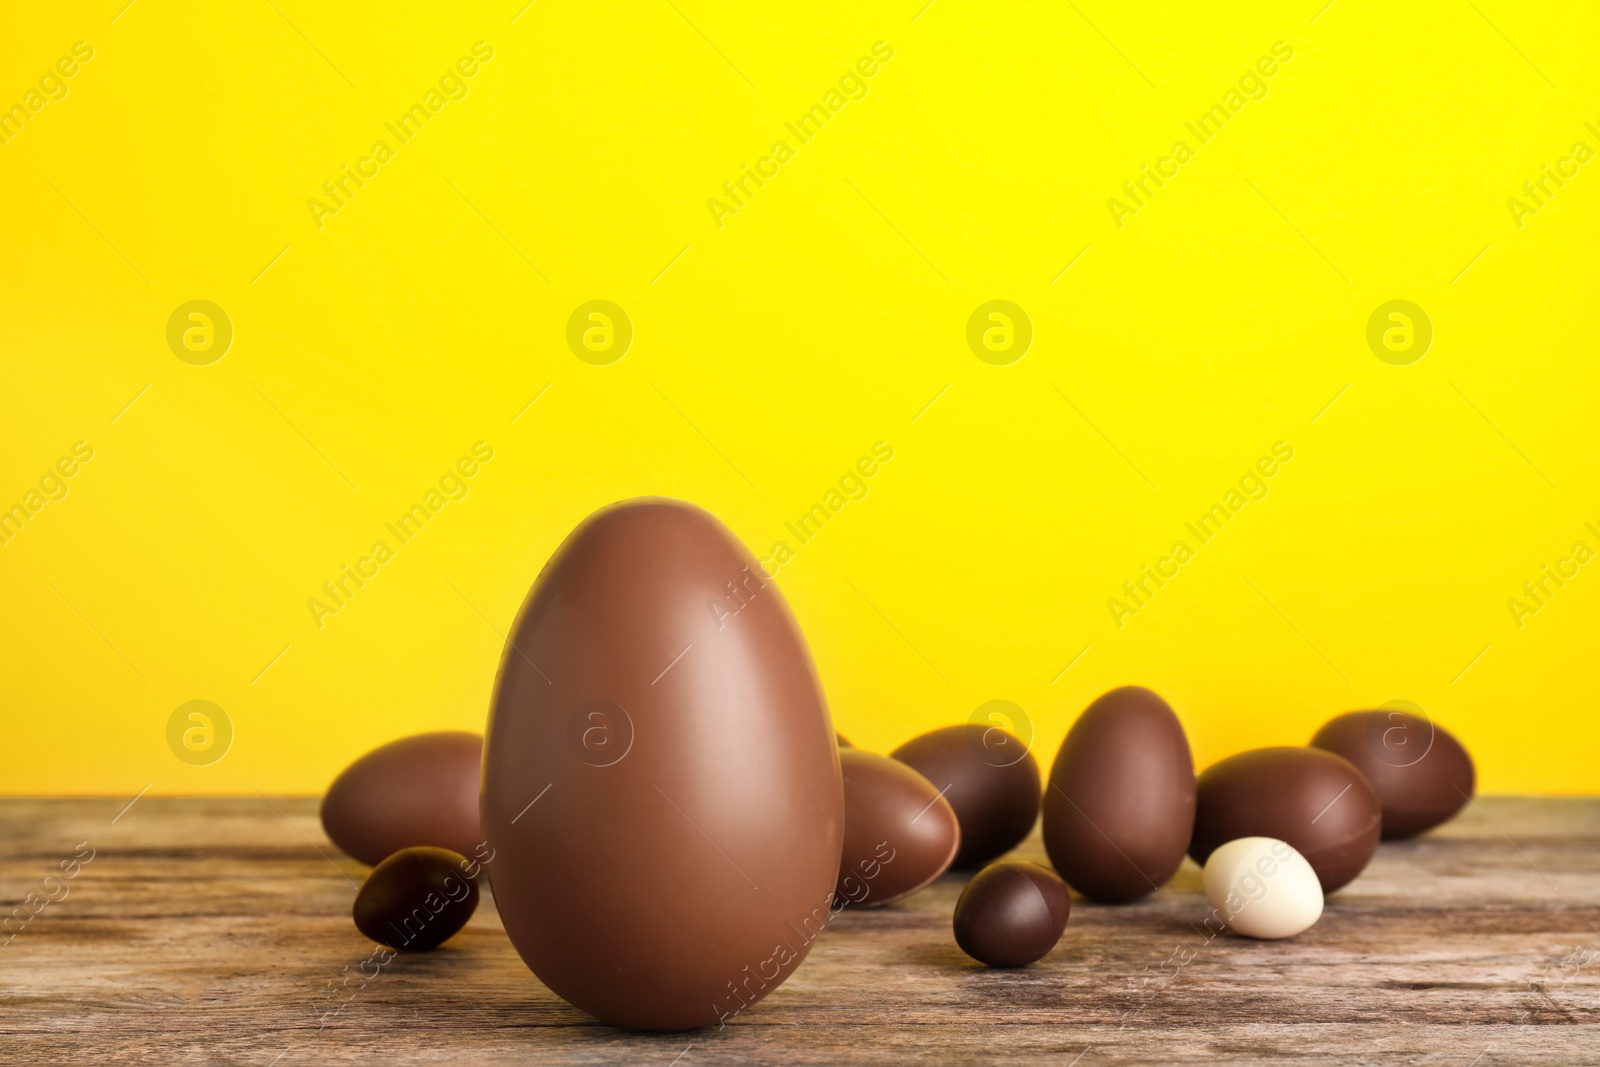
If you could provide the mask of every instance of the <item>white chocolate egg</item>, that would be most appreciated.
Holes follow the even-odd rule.
[[[1268,837],[1248,837],[1232,840],[1214,849],[1203,869],[1204,889],[1219,918],[1241,935],[1261,939],[1277,939],[1295,936],[1315,924],[1322,912],[1325,900],[1317,874],[1303,856],[1285,842]]]

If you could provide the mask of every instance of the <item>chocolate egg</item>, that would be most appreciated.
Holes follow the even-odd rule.
[[[411,847],[395,853],[376,865],[358,892],[352,911],[355,925],[366,937],[400,951],[421,951],[433,949],[461,930],[476,909],[479,893],[476,879],[466,873],[474,864],[454,851],[431,847]]]
[[[1475,774],[1473,762],[1461,743],[1426,717],[1388,708],[1342,714],[1324,725],[1312,739],[1311,746],[1333,752],[1354,764],[1371,783],[1382,808],[1382,838],[1389,839],[1412,837],[1451,818],[1469,801],[1474,792]]]
[[[1346,759],[1317,748],[1272,747],[1248,751],[1222,760],[1206,770],[1198,779],[1198,802],[1189,854],[1202,867],[1216,847],[1237,838],[1263,837],[1281,840],[1300,853],[1316,872],[1324,894],[1330,894],[1357,877],[1377,851],[1382,813],[1375,791],[1358,769]]]
[[[891,756],[912,767],[940,789],[956,815],[960,828],[961,845],[952,866],[956,868],[976,867],[1007,852],[1023,840],[1032,829],[1039,812],[1041,783],[1037,764],[1020,740],[1003,730],[976,724],[964,724],[939,729],[922,735],[896,749]]]
[[[496,680],[485,747],[482,821],[495,861],[486,867],[505,930],[527,966],[557,995],[605,1022],[654,1031],[718,1025],[767,995],[792,974],[829,918],[843,839],[843,794],[835,736],[808,650],[779,590],[735,538],[708,513],[681,502],[649,498],[619,504],[595,513],[568,536],[540,574],[513,625]]]
[[[1206,923],[1208,930],[1212,920],[1228,925],[1241,935],[1258,939],[1278,939],[1295,936],[1312,926],[1323,912],[1324,899],[1318,876],[1303,857],[1285,842],[1262,837],[1249,837],[1226,842],[1215,849],[1207,860],[1202,875],[1204,890],[1214,910]]]
[[[949,868],[960,846],[960,829],[954,810],[928,779],[898,760],[854,749],[840,750],[844,797],[844,842],[836,889],[838,900],[861,906],[875,906],[903,898],[928,885]]]
[[[1189,746],[1180,722],[1164,700],[1148,689],[1133,686],[1114,689],[1091,703],[1069,730],[1056,757],[1043,798],[1043,839],[1051,862],[1068,884],[1093,900],[1115,903],[1133,901],[1150,893],[1168,880],[1181,864],[1195,822],[1196,782]]]
[[[352,763],[330,785],[320,807],[321,821],[330,840],[345,853],[368,865],[375,865],[396,851],[413,846],[432,846],[470,855],[480,842],[478,802],[482,739],[475,733],[452,731],[414,735],[381,746]]]
[[[1066,884],[1053,872],[1031,862],[1007,861],[987,866],[969,881],[956,904],[953,920],[955,939],[963,951],[977,960],[994,967],[1022,967],[1042,958],[1058,943],[1070,915],[1070,897]]]

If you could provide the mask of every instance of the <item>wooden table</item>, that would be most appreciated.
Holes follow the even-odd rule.
[[[1064,941],[1044,962],[1019,973],[984,970],[955,948],[949,918],[962,881],[952,875],[902,904],[840,915],[790,982],[721,1031],[646,1036],[599,1025],[545,991],[514,954],[488,896],[467,929],[437,952],[399,957],[363,986],[357,975],[374,947],[353,928],[349,907],[366,868],[334,851],[322,834],[311,798],[144,799],[124,811],[128,799],[0,800],[0,919],[29,895],[54,896],[0,948],[0,1063],[300,1064],[353,1062],[538,1064],[620,1062],[698,1067],[711,1063],[982,1062],[1023,1058],[1064,1064],[1262,1062],[1468,1064],[1600,1063],[1600,799],[1488,798],[1424,840],[1384,846],[1366,874],[1331,900],[1319,925],[1287,943],[1204,937],[1198,871],[1188,862],[1168,888],[1135,906],[1106,907],[1077,900]],[[90,853],[70,880],[46,877]],[[1042,860],[1036,837],[1021,855]]]

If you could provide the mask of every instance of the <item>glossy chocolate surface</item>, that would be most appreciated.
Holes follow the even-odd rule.
[[[1382,837],[1388,839],[1413,837],[1453,817],[1473,796],[1476,781],[1473,761],[1457,739],[1429,719],[1398,710],[1382,709],[1345,713],[1325,724],[1312,739],[1311,746],[1338,754],[1353,763],[1372,784],[1382,807]]]
[[[431,847],[410,847],[392,854],[373,869],[357,894],[352,911],[356,927],[368,938],[400,951],[423,951],[433,949],[457,933],[473,915],[480,897],[477,881],[465,873],[474,867],[471,861],[453,851]]]
[[[480,841],[478,802],[482,738],[474,733],[451,731],[414,735],[386,744],[364,755],[343,771],[328,788],[321,805],[321,820],[328,837],[341,850],[364,863],[374,866],[399,849],[415,846],[433,846],[471,855]]]
[[[1033,863],[1009,860],[986,867],[970,880],[957,902],[953,919],[955,938],[963,952],[992,967],[1022,967],[1044,957],[1057,944],[1067,924],[1070,912],[1070,898],[1066,884],[1053,872]]]
[[[1056,757],[1043,800],[1043,840],[1054,868],[1073,888],[1094,900],[1113,903],[1133,901],[1154,891],[1177,871],[1190,842],[1196,811],[1196,783],[1189,746],[1181,724],[1165,701],[1149,689],[1129,686],[1111,690],[1090,704],[1070,729]]]
[[[899,760],[853,749],[840,750],[844,789],[844,844],[836,891],[841,901],[857,906],[876,906],[903,898],[931,883],[948,869],[960,846],[960,830],[954,811],[930,781]]]
[[[1036,761],[1015,736],[994,727],[965,723],[928,732],[899,747],[890,755],[915,769],[942,791],[960,823],[961,845],[952,866],[963,869],[979,866],[1011,850],[1031,832],[1040,808],[1041,781]]]
[[[1326,895],[1336,891],[1359,875],[1378,849],[1382,814],[1376,793],[1361,772],[1346,759],[1318,748],[1272,747],[1243,752],[1214,764],[1199,776],[1197,812],[1189,855],[1202,866],[1215,848],[1239,837],[1267,837],[1284,841],[1300,853],[1316,872]]]
[[[707,512],[675,500],[629,500],[595,513],[570,534],[543,569],[515,621],[496,682],[485,749],[481,819],[496,858],[486,868],[507,933],[528,967],[555,993],[603,1021],[642,1029],[685,1030],[725,1022],[776,989],[796,968],[827,921],[840,862],[844,817],[838,747],[807,648],[780,591],[738,541]]]

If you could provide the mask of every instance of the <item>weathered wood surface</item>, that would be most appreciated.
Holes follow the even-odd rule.
[[[1490,798],[1420,842],[1385,845],[1367,873],[1332,899],[1320,924],[1289,943],[1203,937],[1200,924],[1209,911],[1190,863],[1157,895],[1136,905],[1106,908],[1077,900],[1065,939],[1044,962],[1022,972],[985,971],[954,946],[949,918],[962,881],[952,875],[900,905],[842,914],[791,981],[720,1031],[645,1036],[598,1025],[545,990],[515,956],[488,895],[468,928],[436,953],[400,957],[363,985],[356,975],[374,947],[352,927],[349,908],[366,868],[331,849],[309,799],[143,799],[118,817],[127,800],[0,800],[0,913],[55,895],[0,948],[0,1063],[296,1064],[368,1061],[533,1064],[621,1062],[701,1067],[711,1063],[982,1062],[1016,1059],[1067,1064],[1307,1061],[1336,1064],[1600,1063],[1600,800]],[[95,855],[69,882],[43,881],[87,848]],[[1036,837],[1020,854],[1042,860]]]

